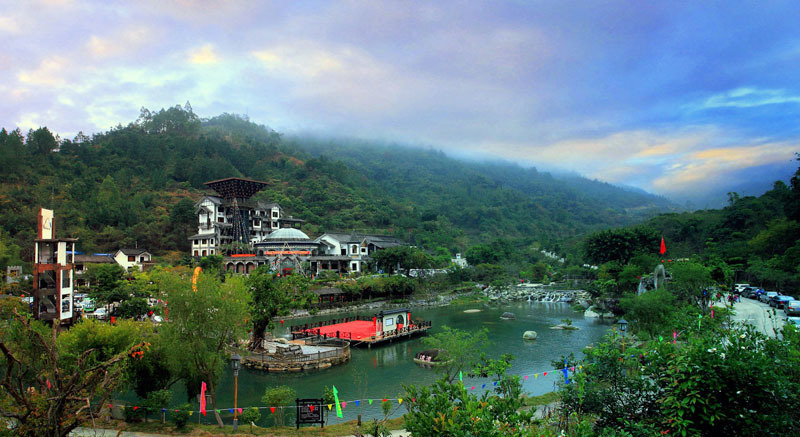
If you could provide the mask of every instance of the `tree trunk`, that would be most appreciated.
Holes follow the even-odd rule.
[[[216,401],[216,396],[213,383],[209,382],[208,385],[211,398],[211,402],[215,418],[219,427],[222,428],[224,425],[220,416],[218,412]]]
[[[253,331],[251,340],[249,345],[250,350],[255,350],[261,348],[265,337],[266,330],[268,326],[269,322],[268,321],[260,322],[253,321]]]

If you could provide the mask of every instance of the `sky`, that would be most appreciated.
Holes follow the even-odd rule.
[[[154,110],[188,102],[201,118],[235,112],[283,133],[327,134],[435,147],[455,156],[504,159],[542,169],[558,169],[617,184],[637,187],[681,202],[722,203],[728,190],[757,196],[779,179],[786,180],[797,170],[796,153],[800,150],[800,9],[794,1],[445,1],[138,1],[0,0],[0,96],[0,126],[25,130],[45,126],[65,139],[135,121],[142,106]]]

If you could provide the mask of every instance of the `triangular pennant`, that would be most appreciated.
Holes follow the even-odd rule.
[[[230,408],[229,411],[232,415],[234,411],[233,408]]]
[[[525,381],[527,381],[528,377],[528,375],[525,375],[524,378]]]
[[[311,412],[313,412],[315,407],[314,405],[309,405],[309,408]]]
[[[384,398],[383,397],[382,402],[387,402],[387,400],[388,399]]]
[[[403,400],[402,398],[399,398],[398,401],[399,404],[402,404]]]
[[[537,373],[534,375],[536,380],[537,378],[538,380],[538,373]]]
[[[275,407],[270,407],[270,409],[271,413],[273,413],[274,415],[275,411]]]
[[[547,374],[547,372],[543,372],[543,376],[546,376]]]
[[[573,372],[575,372],[575,368],[573,365],[570,370]]]
[[[355,401],[357,407],[358,406],[360,405],[360,401],[358,400]]]
[[[108,404],[110,410],[111,408],[112,410],[113,406],[112,404]]]
[[[368,401],[369,405],[372,405],[373,401],[373,399],[369,399]]]
[[[332,404],[328,404],[327,406],[329,410],[329,412],[332,408]]]
[[[161,409],[162,412],[166,412],[166,409],[164,408]]]
[[[241,415],[243,410],[242,408],[238,408],[238,414],[239,414]]]
[[[483,388],[481,389],[485,388],[486,384],[482,384],[481,388]]]
[[[471,386],[471,390],[475,390],[475,386]]]
[[[192,416],[193,415],[193,411],[189,411],[189,415]]]
[[[348,402],[344,401],[342,402],[341,403],[341,408],[345,408],[347,404],[347,403]]]

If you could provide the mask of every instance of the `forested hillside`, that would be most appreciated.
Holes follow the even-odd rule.
[[[393,234],[425,248],[445,247],[451,250],[465,250],[470,245],[499,238],[521,238],[528,242],[538,241],[545,246],[595,229],[630,224],[670,207],[667,200],[639,193],[631,193],[606,184],[585,180],[566,183],[543,173],[509,164],[467,163],[449,158],[440,152],[402,147],[294,138],[287,140],[275,131],[238,116],[225,114],[203,121],[186,105],[153,112],[143,108],[137,121],[89,136],[80,133],[73,139],[61,139],[45,127],[25,132],[0,130],[0,162],[3,168],[0,189],[0,222],[3,244],[0,259],[30,259],[38,207],[56,209],[57,236],[78,237],[80,251],[98,252],[137,245],[157,254],[188,249],[186,237],[194,232],[194,205],[206,181],[238,175],[273,183],[256,197],[280,203],[289,214],[306,220],[305,231],[313,236],[323,231],[355,229]]]
[[[657,262],[659,235],[665,238],[667,251],[662,258],[671,259],[698,257],[706,265],[711,266],[714,279],[721,283],[739,281],[795,293],[800,285],[800,167],[788,185],[781,181],[775,181],[773,189],[758,197],[740,197],[736,192],[729,193],[728,206],[721,209],[659,215],[634,228],[624,228],[604,231],[590,235],[585,242],[586,256],[595,263],[602,264],[607,278],[617,281],[622,288],[635,286],[637,282],[630,279],[649,272]]]

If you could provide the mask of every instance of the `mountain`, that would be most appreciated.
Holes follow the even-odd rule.
[[[30,259],[38,206],[56,209],[57,235],[78,237],[81,251],[96,252],[137,245],[156,253],[188,250],[186,237],[195,231],[193,204],[205,190],[205,181],[236,176],[268,181],[272,183],[255,198],[280,203],[287,213],[307,221],[303,230],[312,235],[329,230],[360,230],[393,234],[430,250],[438,246],[461,251],[472,245],[500,238],[520,240],[520,244],[538,242],[546,247],[593,230],[635,223],[675,207],[664,199],[577,177],[560,179],[549,174],[503,162],[461,162],[435,150],[353,140],[286,136],[231,113],[203,120],[186,107],[178,106],[153,112],[143,108],[137,121],[101,133],[60,141],[46,127],[27,132],[0,130],[0,161],[4,166],[0,183],[0,222],[3,232]]]

